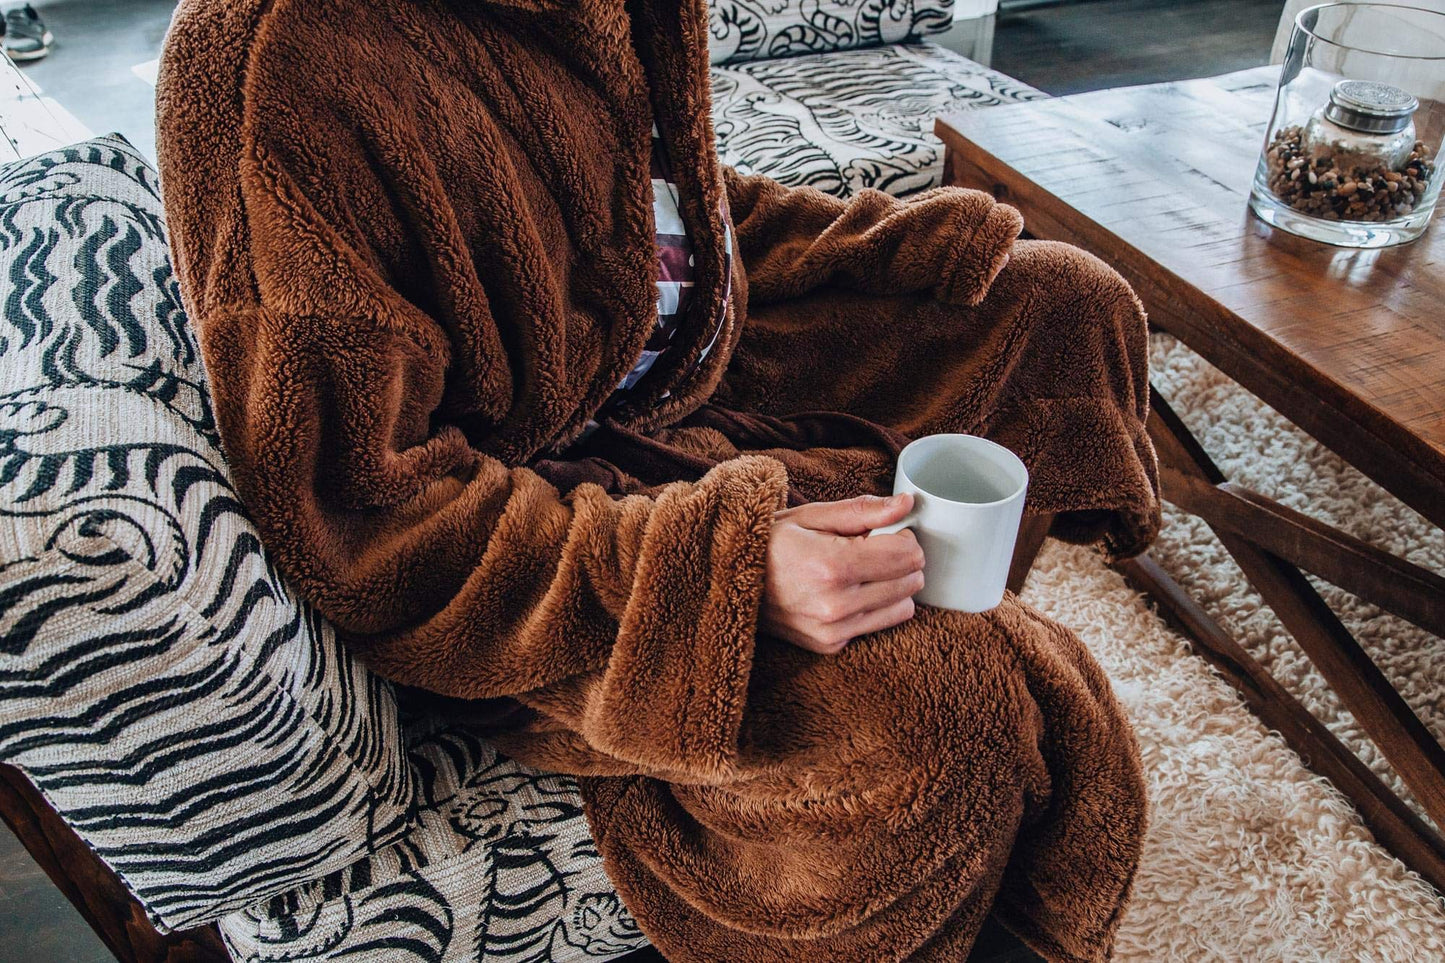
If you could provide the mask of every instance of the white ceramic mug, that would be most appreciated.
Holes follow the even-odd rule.
[[[869,535],[890,534],[908,527],[914,531],[925,556],[925,587],[914,597],[919,603],[968,612],[988,611],[1002,601],[1022,514],[1028,482],[1028,472],[1022,461],[1006,448],[981,437],[963,434],[939,434],[916,439],[901,452],[895,476],[893,493],[911,492],[915,504],[907,517],[894,524],[873,530]]]

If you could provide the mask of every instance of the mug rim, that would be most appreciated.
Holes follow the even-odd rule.
[[[910,486],[928,497],[947,504],[965,507],[982,508],[1002,506],[1023,496],[1027,491],[1030,480],[1030,474],[1026,466],[1016,453],[1004,446],[985,437],[964,433],[938,433],[917,438],[904,447],[898,457],[896,470],[906,478]],[[904,461],[910,450],[929,442],[940,444],[959,440],[981,443],[987,449],[1002,453],[1006,461],[1016,468],[1022,479],[1010,494],[1002,498],[987,502],[963,501],[948,498],[930,491],[917,483],[905,468]]]

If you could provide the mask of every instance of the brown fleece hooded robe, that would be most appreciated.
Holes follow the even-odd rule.
[[[437,694],[516,707],[494,740],[524,763],[581,775],[588,817],[612,879],[644,931],[668,958],[695,962],[962,960],[988,909],[1052,961],[1107,958],[1140,852],[1146,807],[1136,743],[1100,669],[1076,637],[1009,597],[984,616],[930,610],[824,658],[756,633],[772,513],[786,504],[888,491],[895,454],[909,437],[940,430],[985,433],[1017,451],[1031,468],[1030,510],[1060,513],[1054,533],[1130,554],[1158,528],[1153,456],[1146,437],[1145,325],[1133,295],[1101,262],[1065,246],[1016,241],[1019,215],[980,193],[943,188],[900,201],[868,190],[847,202],[719,168],[712,141],[703,0],[184,0],[166,46],[159,95],[163,188],[185,302],[199,330],[227,457],[241,496],[280,567],[379,673]],[[657,319],[649,156],[653,120],[664,133],[697,261],[692,318],[715,318],[724,292],[725,196],[738,244],[730,305],[716,348],[697,366],[709,323],[686,323],[635,399],[580,443],[581,430],[635,361]]]

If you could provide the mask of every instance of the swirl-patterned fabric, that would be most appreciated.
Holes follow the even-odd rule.
[[[801,55],[911,41],[948,30],[952,23],[954,0],[709,0],[710,58],[716,64]]]
[[[297,602],[268,561],[228,479],[194,335],[187,325],[171,266],[155,172],[118,136],[97,139],[0,168],[0,517],[0,758],[21,768],[63,816],[117,872],[162,927],[183,927],[237,909],[352,862],[405,830],[413,795],[391,688],[346,657],[328,624]]]
[[[648,944],[607,878],[581,809],[579,789],[571,777],[532,772],[503,757],[464,727],[435,722],[414,727],[408,751],[422,805],[416,826],[393,847],[297,890],[221,921],[221,931],[233,958],[244,963],[306,963],[342,959],[383,960],[410,963],[573,963],[611,959]]]
[[[866,187],[902,195],[938,186],[942,181],[943,146],[932,132],[934,120],[941,114],[1042,98],[1045,94],[940,46],[927,42],[902,44],[772,60],[753,61],[712,68],[714,119],[720,159],[744,172],[765,174],[791,186],[810,186],[842,196]]]

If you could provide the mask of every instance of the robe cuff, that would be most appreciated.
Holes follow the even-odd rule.
[[[774,512],[786,507],[787,475],[781,463],[771,458],[747,455],[717,465],[696,486],[668,486],[658,496],[638,553],[633,586],[597,699],[589,706],[588,740],[607,753],[653,769],[722,774],[735,762],[752,665]]]
[[[958,240],[945,259],[938,296],[946,303],[975,306],[983,301],[993,281],[1006,264],[1014,242],[1022,231],[1023,221],[1021,214],[1012,207],[994,202],[988,205],[980,212],[976,205],[961,205],[959,220],[953,235]]]

